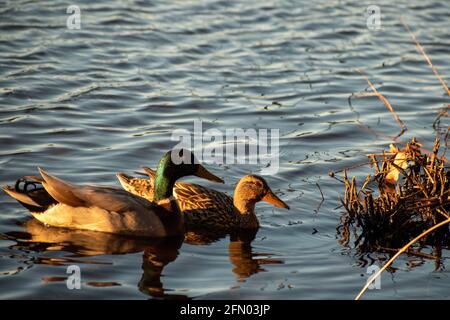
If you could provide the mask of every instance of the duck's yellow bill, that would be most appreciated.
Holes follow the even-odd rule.
[[[262,199],[262,200],[272,204],[277,207],[280,208],[290,209],[288,205],[274,194],[272,191],[269,191]]]
[[[196,173],[195,174],[196,176],[212,181],[222,183],[224,183],[224,181],[220,178],[216,176],[210,172],[205,168],[201,165],[199,165]]]

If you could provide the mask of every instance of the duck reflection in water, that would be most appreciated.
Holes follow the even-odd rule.
[[[261,267],[262,265],[273,264],[283,264],[283,260],[270,258],[276,254],[253,252],[252,243],[256,236],[258,229],[237,230],[230,233],[213,234],[210,232],[203,230],[195,230],[191,229],[186,233],[185,242],[192,245],[206,245],[219,240],[227,236],[230,238],[228,250],[229,259],[232,265],[232,272],[236,275],[238,282],[243,282],[252,275],[261,272],[266,272],[267,270]]]
[[[230,240],[228,248],[229,259],[232,265],[232,271],[240,282],[244,281],[253,274],[265,271],[261,266],[265,264],[280,264],[284,261],[270,258],[274,254],[260,253],[254,253],[251,244],[258,230],[218,234],[213,234],[207,231],[195,230],[188,231],[184,237],[150,238],[137,238],[99,232],[58,228],[45,226],[34,218],[23,223],[26,232],[13,232],[4,234],[2,238],[15,241],[14,249],[26,251],[45,252],[65,251],[74,254],[69,257],[60,257],[56,258],[40,257],[31,259],[30,264],[64,265],[77,264],[111,264],[97,259],[86,260],[85,257],[93,257],[101,255],[116,255],[142,252],[142,276],[138,283],[138,288],[141,292],[154,298],[173,299],[189,299],[186,295],[168,293],[161,279],[162,274],[166,266],[177,259],[181,247],[184,241],[191,245],[207,245],[229,236]],[[121,284],[117,282],[99,282],[92,281],[84,283],[85,285],[101,287]],[[66,277],[45,277],[44,282],[66,281]]]
[[[116,255],[143,252],[143,261],[142,265],[143,273],[138,285],[140,291],[153,297],[171,299],[187,299],[187,296],[166,294],[161,278],[161,274],[165,266],[176,259],[179,253],[179,249],[183,243],[184,237],[149,238],[138,238],[98,232],[50,227],[45,226],[35,219],[24,222],[25,232],[14,232],[5,234],[3,238],[15,241],[14,249],[39,252],[62,251],[73,253],[71,257],[45,258],[41,257],[32,259],[32,264],[69,265],[74,264],[110,264],[104,260],[100,261],[96,259],[86,260],[85,257],[92,257],[100,255]],[[83,285],[96,286],[96,287],[116,285],[121,285],[117,282],[83,282]],[[66,277],[45,277],[44,282],[66,281]]]

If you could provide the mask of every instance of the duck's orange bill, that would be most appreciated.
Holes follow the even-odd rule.
[[[201,165],[200,166],[199,164],[198,169],[195,175],[202,178],[212,181],[222,183],[224,183],[224,181],[220,178],[216,176],[210,172]]]
[[[290,209],[288,205],[283,201],[276,196],[272,191],[269,191],[262,199],[262,200],[272,204],[277,207],[280,208]]]

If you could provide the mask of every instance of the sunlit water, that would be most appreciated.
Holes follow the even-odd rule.
[[[291,211],[276,209],[266,203],[258,203],[257,210],[262,226],[253,241],[234,236],[203,244],[128,239],[107,235],[46,228],[32,219],[25,209],[1,192],[0,200],[0,298],[114,298],[182,297],[198,298],[351,299],[367,280],[367,265],[384,263],[388,254],[372,253],[360,256],[351,248],[343,248],[335,238],[341,212],[339,197],[343,192],[342,184],[328,176],[328,172],[364,162],[366,154],[386,149],[401,130],[384,105],[375,97],[349,98],[352,93],[370,91],[367,82],[354,68],[361,68],[393,105],[409,130],[397,140],[403,142],[415,136],[429,148],[438,132],[447,129],[446,118],[433,128],[438,113],[450,100],[400,22],[402,14],[445,79],[450,80],[448,16],[450,11],[449,1],[378,1],[382,14],[381,31],[367,29],[365,12],[371,2],[357,1],[76,1],[81,9],[81,30],[67,30],[66,25],[68,1],[1,1],[0,17],[0,184],[11,184],[22,175],[35,174],[37,165],[73,182],[119,185],[114,174],[119,171],[133,172],[143,165],[155,166],[161,155],[176,143],[170,139],[174,129],[193,130],[193,120],[202,120],[204,129],[251,128],[278,128],[280,132],[280,168],[277,174],[267,177],[268,183],[291,207]],[[448,298],[450,290],[449,274],[444,267],[435,272],[435,261],[416,257],[401,256],[381,278],[381,289],[368,291],[365,298]],[[258,166],[230,164],[208,168],[226,179],[226,186],[209,185],[231,193],[236,182],[245,174],[258,171]],[[68,290],[65,281],[68,265],[81,266],[82,290]],[[364,167],[351,172],[361,178],[370,168]],[[449,251],[443,249],[442,263],[447,266]],[[325,197],[322,203],[318,184]]]

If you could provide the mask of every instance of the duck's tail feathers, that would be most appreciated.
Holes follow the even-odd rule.
[[[116,174],[116,175],[120,183],[124,189],[128,191],[130,183],[133,178],[133,177],[126,174],[122,172],[120,172]]]
[[[144,172],[138,171],[134,171],[134,173],[140,176],[147,177],[149,176]]]
[[[31,212],[36,213],[44,212],[51,206],[58,203],[44,188],[42,185],[42,181],[39,177],[33,176],[25,176],[18,179],[13,187],[9,186],[3,186],[3,191],[15,199]]]
[[[156,176],[156,171],[148,167],[142,167],[142,168],[148,176],[151,182],[153,183]]]
[[[77,190],[79,187],[49,174],[45,171],[42,168],[38,167],[40,173],[43,179],[42,185],[49,194],[55,199],[59,202],[71,206],[76,207],[85,206],[85,201],[77,195]]]

